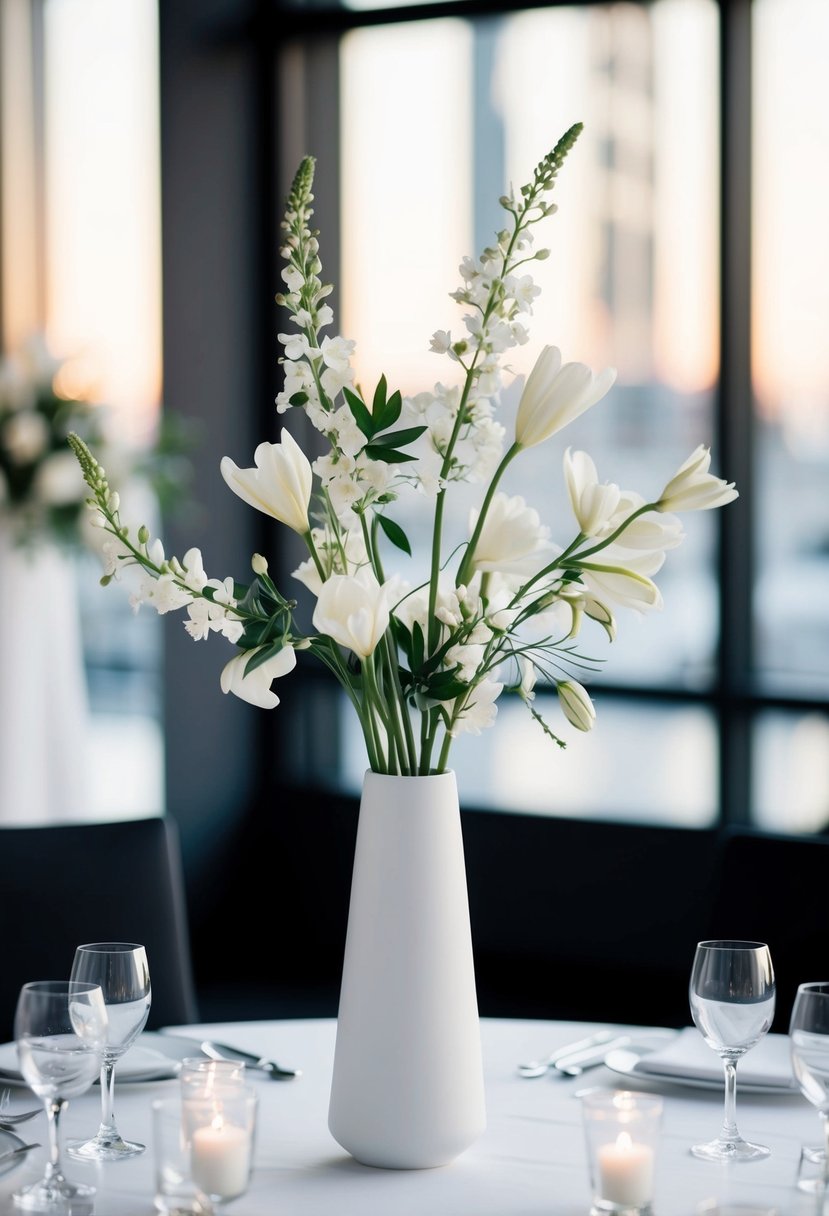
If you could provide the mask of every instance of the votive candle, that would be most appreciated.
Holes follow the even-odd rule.
[[[616,1204],[633,1207],[640,1207],[649,1203],[653,1195],[654,1173],[654,1152],[648,1145],[635,1142],[628,1132],[621,1131],[614,1142],[603,1145],[598,1149],[597,1156],[599,1171],[599,1189],[602,1198]]]
[[[209,1196],[229,1198],[242,1194],[246,1190],[250,1171],[251,1147],[251,1136],[247,1130],[225,1122],[221,1116],[217,1116],[209,1126],[198,1128],[193,1131],[191,1143],[191,1170],[193,1181],[199,1190]]]

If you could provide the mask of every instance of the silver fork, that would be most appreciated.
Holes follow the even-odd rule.
[[[15,1158],[24,1156],[33,1149],[42,1147],[39,1143],[33,1143],[29,1144],[25,1144],[0,1154],[0,1165],[12,1160]]]
[[[0,1130],[12,1130],[14,1126],[24,1123],[42,1113],[43,1107],[28,1111],[19,1113],[6,1112],[5,1108],[10,1100],[10,1092],[7,1088],[0,1099]]]

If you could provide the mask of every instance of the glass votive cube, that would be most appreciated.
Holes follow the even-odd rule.
[[[610,1213],[620,1216],[639,1216],[650,1212],[653,1203],[655,1172],[662,1113],[662,1100],[657,1096],[627,1091],[592,1091],[581,1099],[593,1201],[592,1216],[598,1216]]]
[[[152,1101],[152,1137],[155,1187],[154,1206],[164,1216],[209,1216],[210,1208],[198,1194],[191,1176],[190,1146],[184,1125],[182,1103],[177,1097]]]
[[[252,1171],[258,1098],[255,1090],[250,1086],[226,1085],[202,1090],[188,1090],[182,1097],[185,1130],[190,1144],[190,1171],[197,1193],[213,1204],[224,1204],[243,1194],[247,1189]]]
[[[187,1057],[181,1061],[179,1076],[183,1094],[191,1087],[198,1089],[207,1089],[225,1084],[234,1085],[244,1085],[246,1080],[245,1065],[244,1061],[226,1060],[214,1060],[203,1057]]]

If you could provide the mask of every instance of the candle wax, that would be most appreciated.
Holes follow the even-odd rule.
[[[244,1129],[225,1123],[218,1127],[212,1126],[200,1128],[193,1132],[191,1151],[191,1169],[193,1180],[198,1189],[207,1195],[228,1198],[242,1194],[247,1188],[250,1164],[251,1138]]]
[[[654,1152],[649,1146],[632,1141],[627,1132],[621,1132],[616,1142],[600,1147],[597,1154],[600,1177],[600,1194],[603,1199],[621,1205],[642,1206],[650,1202],[653,1194]]]

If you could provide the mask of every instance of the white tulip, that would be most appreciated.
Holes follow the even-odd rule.
[[[309,531],[308,509],[312,486],[312,471],[310,463],[302,450],[287,431],[283,431],[281,443],[262,443],[256,449],[254,456],[255,468],[240,469],[228,456],[223,458],[220,465],[222,476],[233,492],[248,504],[283,523],[302,535]]]
[[[259,708],[268,709],[276,707],[279,703],[279,697],[269,688],[274,679],[288,674],[296,665],[296,656],[292,646],[284,646],[271,658],[262,663],[247,675],[245,675],[246,664],[263,648],[242,651],[227,663],[221,674],[221,688],[224,693],[232,693],[241,699]]]
[[[655,508],[660,511],[701,510],[725,505],[739,496],[733,484],[708,473],[711,458],[709,449],[701,444],[682,465],[665,487]]]
[[[483,572],[499,572],[503,574],[533,575],[552,560],[555,552],[548,540],[549,529],[541,524],[538,512],[528,506],[521,496],[510,497],[503,493],[497,493],[492,499],[471,559],[470,569]],[[474,531],[478,518],[478,510],[470,513],[470,530]]]
[[[354,575],[332,575],[320,588],[313,616],[313,626],[321,633],[354,652],[360,659],[365,659],[373,653],[388,627],[390,612],[388,584],[380,585],[372,571],[366,567]]]
[[[596,717],[596,712],[590,697],[585,689],[578,681],[571,679],[557,683],[557,692],[561,708],[570,724],[582,731],[589,731],[593,727]]]
[[[584,364],[575,362],[562,365],[560,349],[548,345],[542,351],[525,384],[518,407],[515,430],[516,443],[523,448],[532,447],[543,442],[600,400],[610,389],[616,378],[616,369],[606,368],[597,376]]]
[[[564,455],[564,475],[573,512],[583,535],[588,537],[598,535],[617,510],[621,494],[618,485],[611,483],[599,484],[596,466],[591,457],[584,451],[573,451],[568,448]]]

